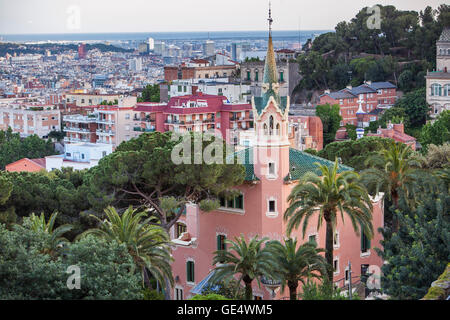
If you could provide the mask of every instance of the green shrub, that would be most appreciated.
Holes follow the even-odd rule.
[[[196,295],[189,300],[231,300],[221,295],[217,294],[216,294],[210,293],[212,294],[202,295]]]

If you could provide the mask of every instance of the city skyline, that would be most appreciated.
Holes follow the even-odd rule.
[[[253,31],[259,31],[267,29],[267,20],[260,18],[266,15],[267,5],[262,6],[260,0],[248,0],[244,2],[235,0],[228,1],[225,7],[222,3],[211,5],[211,1],[201,0],[190,1],[188,5],[182,1],[174,0],[156,4],[140,0],[128,0],[126,10],[121,5],[111,4],[103,0],[92,2],[84,0],[73,1],[65,0],[54,2],[47,0],[40,1],[37,8],[35,1],[23,0],[14,2],[0,1],[0,34],[54,34],[77,33],[123,33],[148,32]],[[319,0],[312,3],[305,3],[289,0],[272,0],[273,15],[275,21],[273,30],[332,30],[339,21],[350,21],[363,6],[371,7],[376,4],[387,5],[393,5],[402,10],[410,10],[421,11],[428,5],[435,9],[444,2],[440,0],[432,0],[425,3],[419,0],[363,1],[357,1],[343,0],[338,4],[328,0]],[[169,12],[169,18],[165,15],[158,12]],[[327,8],[326,12],[317,8]],[[188,20],[183,17],[195,17]]]

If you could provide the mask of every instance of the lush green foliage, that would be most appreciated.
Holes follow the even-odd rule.
[[[419,140],[425,152],[430,144],[441,145],[446,142],[450,142],[450,110],[446,110],[441,113],[433,123],[428,123],[423,127],[421,131]]]
[[[383,113],[379,120],[371,122],[368,130],[375,133],[378,127],[386,128],[389,121],[397,124],[399,120],[404,122],[405,128],[404,132],[417,138],[420,134],[420,130],[426,123],[430,109],[426,100],[426,93],[425,86],[414,90],[408,93],[398,100],[394,106]]]
[[[47,172],[46,171],[34,173],[22,172],[2,172],[0,175],[5,177],[12,183],[12,187],[11,197],[0,207],[0,211],[13,208],[18,217],[25,217],[30,215],[34,212],[39,213],[43,212],[49,214],[56,211],[60,213],[57,223],[62,224],[70,223],[75,225],[76,230],[84,229],[90,225],[88,219],[79,213],[90,208],[87,198],[86,186],[83,183],[85,171],[75,171],[71,169],[64,168],[62,171],[58,170]]]
[[[36,135],[32,135],[22,139],[19,133],[13,133],[10,127],[7,131],[0,131],[0,169],[4,169],[6,165],[21,159],[24,158],[41,158],[47,156],[56,154],[53,144],[49,141],[45,141],[41,139]]]
[[[245,295],[244,288],[237,280],[233,279],[228,279],[227,281],[223,281],[217,282],[213,284],[210,283],[206,285],[202,291],[202,295],[214,294],[218,294],[232,300],[245,300]]]
[[[326,104],[324,105],[318,105],[316,108],[316,115],[321,119],[323,126],[323,134],[324,146],[334,141],[337,131],[340,127],[340,123],[342,119],[339,113],[339,105],[332,105]]]
[[[211,294],[203,295],[196,295],[189,300],[231,300],[223,296],[218,294],[210,293]]]
[[[316,248],[316,243],[308,243],[298,246],[297,239],[293,239],[289,238],[282,243],[278,241],[272,241],[267,244],[267,249],[272,252],[275,258],[276,269],[274,271],[274,276],[278,278],[281,282],[281,290],[283,293],[287,285],[289,289],[290,297],[291,300],[296,300],[297,296],[297,288],[300,281],[304,285],[306,279],[316,278],[321,279],[326,273],[327,267],[327,263],[323,256],[319,254],[325,250]]]
[[[304,237],[310,218],[314,215],[318,215],[317,222],[318,231],[325,220],[326,225],[325,256],[329,266],[333,265],[333,241],[335,228],[339,216],[344,220],[344,216],[348,218],[351,222],[356,234],[359,234],[360,227],[369,239],[373,237],[372,214],[372,204],[366,189],[360,183],[360,177],[356,172],[350,171],[345,171],[338,174],[338,161],[336,160],[332,169],[325,165],[318,165],[321,172],[321,177],[312,172],[306,173],[292,190],[288,198],[288,202],[289,206],[284,214],[284,218],[287,222],[287,231],[288,235],[303,223],[302,233]],[[333,268],[329,267],[327,271],[329,281],[333,282]]]
[[[304,55],[300,55],[298,60],[303,78],[299,87],[310,90],[331,89],[341,89],[350,83],[354,86],[361,84],[364,80],[381,81],[391,80],[399,85],[401,89],[407,91],[424,85],[424,76],[427,69],[432,69],[435,64],[436,42],[445,26],[450,26],[450,6],[443,4],[434,11],[431,7],[427,7],[419,13],[414,11],[401,11],[390,5],[381,6],[381,23],[380,28],[368,28],[367,22],[373,13],[366,7],[360,10],[350,22],[341,22],[335,27],[335,31],[323,34],[314,39],[312,49]]]
[[[161,283],[165,283],[167,278],[173,286],[173,278],[170,263],[173,260],[170,254],[169,241],[169,236],[163,228],[150,224],[155,220],[154,217],[145,219],[147,215],[144,211],[138,212],[131,207],[126,210],[121,215],[112,207],[108,207],[105,212],[107,218],[103,221],[95,216],[100,224],[98,228],[87,230],[78,238],[82,238],[91,235],[111,241],[115,241],[120,244],[124,244],[135,263],[144,273],[148,270],[153,277]]]
[[[426,294],[431,282],[435,281],[444,270],[450,258],[450,220],[449,171],[447,167],[446,172],[447,180],[442,179],[438,173],[424,175],[413,185],[416,189],[415,196],[415,202],[412,206],[405,197],[401,197],[397,208],[393,206],[389,208],[393,215],[399,216],[400,222],[399,231],[392,234],[389,230],[384,230],[383,250],[377,250],[386,262],[382,267],[382,289],[394,299],[420,299]]]
[[[45,253],[45,248],[49,234],[38,232],[16,225],[14,230],[10,231],[0,224],[0,281],[0,299],[131,299],[142,299],[141,279],[139,274],[134,274],[129,271],[133,268],[133,259],[128,253],[126,247],[115,242],[108,242],[90,237],[65,246],[63,254],[53,257]],[[79,266],[81,274],[80,289],[68,289],[67,284],[72,273],[67,273],[68,266]]]
[[[322,283],[318,284],[309,280],[307,283],[303,284],[302,289],[302,293],[299,295],[302,300],[359,300],[359,296],[357,295],[352,296],[352,299],[349,298],[343,295],[339,289],[334,289],[324,281]]]
[[[169,230],[183,213],[187,202],[199,203],[202,207],[211,209],[211,199],[215,199],[221,194],[227,194],[231,192],[230,188],[242,183],[245,176],[245,167],[238,164],[230,165],[226,164],[226,144],[221,140],[217,140],[222,147],[223,157],[218,158],[224,163],[216,163],[208,164],[201,158],[201,164],[195,164],[196,152],[191,152],[190,163],[175,164],[172,160],[172,154],[181,143],[183,138],[177,138],[173,132],[155,133],[143,134],[137,138],[123,143],[117,148],[115,152],[100,160],[99,165],[91,169],[88,175],[88,184],[90,188],[89,201],[96,211],[100,211],[108,205],[112,205],[123,208],[130,205],[147,208],[159,221],[160,225]],[[207,150],[208,145],[217,141],[204,141],[202,150]],[[195,136],[192,132],[190,148],[194,151]]]
[[[342,141],[330,143],[316,154],[320,157],[333,161],[337,158],[341,159],[342,163],[353,168],[357,171],[360,171],[366,168],[364,163],[366,159],[384,149],[393,141],[390,139],[378,137],[364,137],[355,141],[351,140]]]
[[[243,234],[239,238],[235,237],[235,241],[224,240],[231,245],[229,249],[216,251],[212,264],[221,263],[216,267],[216,271],[212,277],[210,282],[214,283],[231,280],[235,275],[239,276],[237,284],[238,286],[242,280],[245,286],[245,300],[252,300],[252,283],[255,279],[260,287],[261,285],[261,277],[272,279],[275,265],[273,253],[262,246],[269,238],[258,239],[257,237],[251,238],[248,244]]]
[[[450,142],[446,142],[441,146],[437,146],[432,144],[428,146],[428,151],[426,155],[422,161],[422,167],[429,169],[442,169],[446,166],[450,166]]]
[[[155,85],[148,85],[145,87],[144,88],[142,94],[142,98],[138,98],[138,102],[160,102],[160,88],[158,84],[153,84]]]
[[[150,290],[149,288],[145,288],[144,291],[144,295],[143,300],[165,300],[164,294],[155,290]]]

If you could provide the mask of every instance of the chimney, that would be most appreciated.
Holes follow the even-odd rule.
[[[326,94],[330,94],[332,92],[328,89],[326,89],[324,93]]]
[[[402,123],[398,123],[400,124],[394,124],[393,127],[394,131],[401,133],[404,133],[404,124]]]
[[[352,85],[347,85],[347,87],[346,88],[350,90],[352,90]]]
[[[370,86],[372,83],[373,82],[369,80],[365,82],[366,84]]]

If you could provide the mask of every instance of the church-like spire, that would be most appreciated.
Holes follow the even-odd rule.
[[[269,24],[269,33],[268,48],[265,63],[264,72],[263,83],[268,84],[273,84],[278,83],[278,77],[274,50],[272,38],[272,26],[273,20],[271,14],[271,8],[269,2],[269,16],[268,20]]]
[[[270,100],[272,99],[278,108],[284,113],[287,108],[288,110],[289,97],[280,95],[280,84],[278,81],[278,71],[276,63],[275,55],[272,37],[272,27],[273,21],[271,11],[270,2],[269,5],[269,15],[268,19],[269,27],[269,34],[267,54],[265,59],[264,72],[263,79],[261,87],[261,96],[252,98],[254,107],[259,115],[267,107]]]

